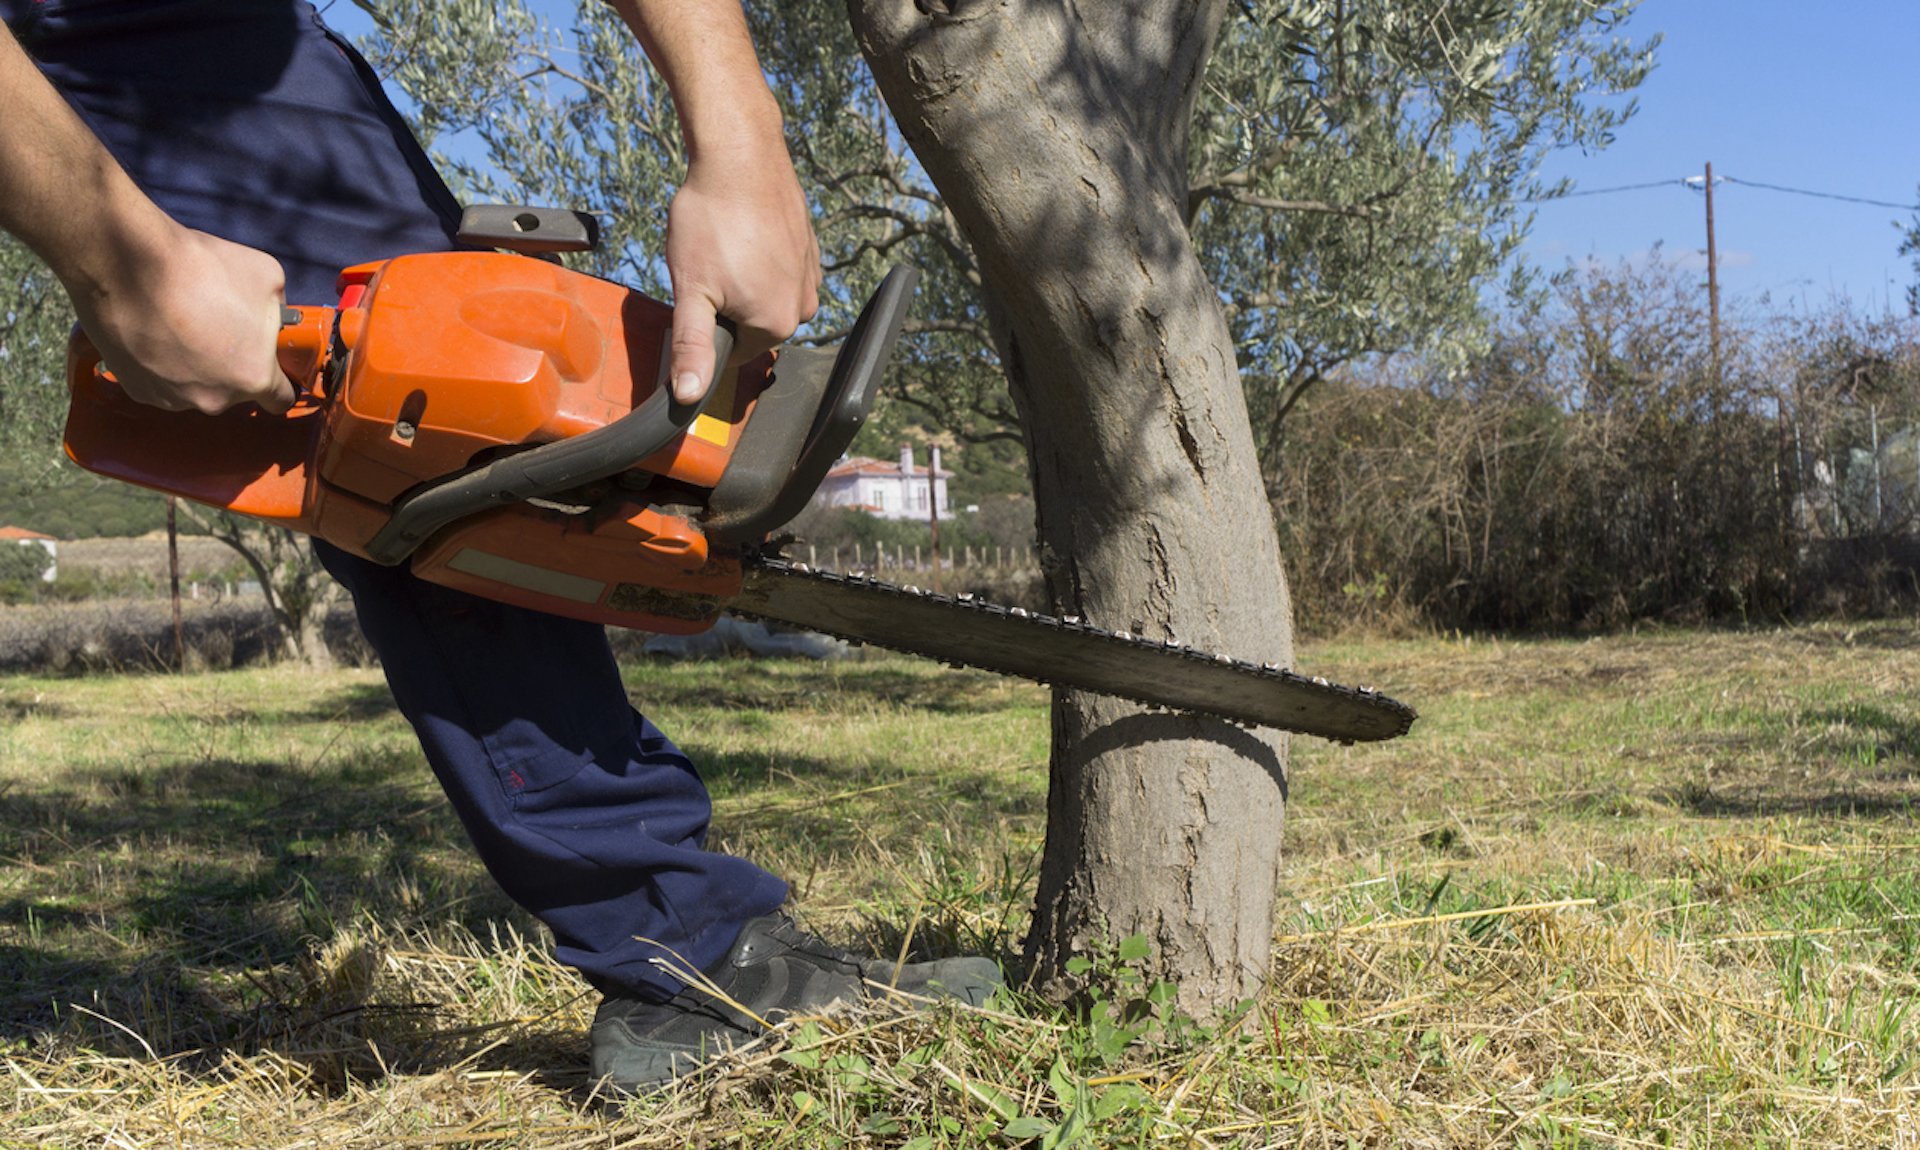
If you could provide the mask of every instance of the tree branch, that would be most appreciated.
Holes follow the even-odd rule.
[[[1188,217],[1193,218],[1206,200],[1215,199],[1269,211],[1297,212],[1334,215],[1369,220],[1378,214],[1378,209],[1364,205],[1343,205],[1320,200],[1297,200],[1268,197],[1217,183],[1208,187],[1196,189],[1189,194]]]
[[[903,334],[920,334],[924,333],[965,335],[976,339],[986,349],[993,350],[991,334],[985,325],[963,321],[927,321],[908,319],[903,326]]]
[[[850,254],[842,258],[823,262],[823,271],[829,274],[836,274],[858,264],[863,255],[872,254],[884,257],[896,247],[922,233],[902,230],[880,240],[861,240]]]
[[[946,429],[961,442],[971,446],[995,442],[1026,444],[1017,413],[1002,405],[986,405],[976,400],[965,405],[964,410],[992,425],[993,430],[981,431],[950,427]],[[918,388],[896,388],[891,393],[892,399],[920,412],[937,422],[948,423],[951,410],[920,396]]]
[[[969,253],[941,228],[936,228],[928,221],[893,208],[869,204],[855,204],[822,217],[816,228],[823,231],[848,220],[863,219],[885,220],[897,224],[909,234],[925,237],[943,250],[954,266],[971,280],[978,274]]]

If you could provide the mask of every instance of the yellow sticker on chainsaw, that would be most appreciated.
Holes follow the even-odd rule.
[[[724,420],[702,413],[695,420],[690,430],[691,435],[723,448],[728,444],[732,425]]]

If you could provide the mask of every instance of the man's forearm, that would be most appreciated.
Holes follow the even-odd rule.
[[[777,145],[784,149],[780,111],[766,85],[738,0],[610,0],[668,84],[693,161],[706,154]]]
[[[274,355],[285,276],[274,258],[177,224],[144,193],[33,63],[9,31],[0,25],[0,228],[22,240],[60,277],[81,322],[129,396],[162,408],[217,412],[248,401],[274,412],[287,409],[294,394]]]
[[[0,228],[20,239],[54,270],[78,303],[111,290],[138,272],[140,263],[160,257],[173,223],[141,192],[106,149],[55,90],[5,27],[0,25],[0,107],[7,111],[0,119]]]
[[[734,362],[744,362],[786,339],[818,309],[819,254],[804,193],[787,154],[780,111],[765,81],[738,0],[611,0],[668,84],[688,147],[688,172],[669,209],[665,253],[675,304],[670,371],[674,394],[684,403],[697,399],[715,373],[712,327],[718,316],[734,323]]]

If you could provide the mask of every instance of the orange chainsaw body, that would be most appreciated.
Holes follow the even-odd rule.
[[[217,415],[164,411],[133,402],[99,367],[98,354],[77,334],[69,372],[72,397],[66,442],[69,457],[92,471],[317,536],[352,552],[393,563],[374,544],[407,497],[444,478],[473,472],[493,459],[605,429],[665,389],[672,309],[639,293],[538,259],[504,253],[464,252],[406,256],[345,271],[338,308],[288,309],[280,356],[301,397],[283,416],[249,406]],[[704,409],[670,442],[611,474],[535,500],[505,500],[435,529],[403,558],[422,577],[484,596],[566,616],[650,630],[685,633],[704,629],[741,584],[737,549],[711,546],[699,518],[703,499],[725,474],[759,397],[774,379],[770,354],[717,379]]]

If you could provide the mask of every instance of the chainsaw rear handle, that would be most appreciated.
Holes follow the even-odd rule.
[[[329,307],[302,307],[282,306],[281,326],[276,343],[277,359],[280,368],[295,387],[297,404],[306,398],[322,398],[321,377],[329,351],[333,326],[334,309]],[[69,342],[69,387],[77,387],[90,381],[98,381],[118,386],[118,381],[104,365],[100,352],[83,329],[76,326]]]
[[[405,562],[421,544],[442,528],[489,508],[554,494],[619,473],[671,443],[686,431],[719,387],[735,340],[731,325],[723,320],[714,334],[716,372],[705,394],[693,404],[678,403],[666,381],[625,416],[592,431],[496,459],[475,469],[423,487],[397,501],[390,519],[363,548],[368,557],[389,567]]]

